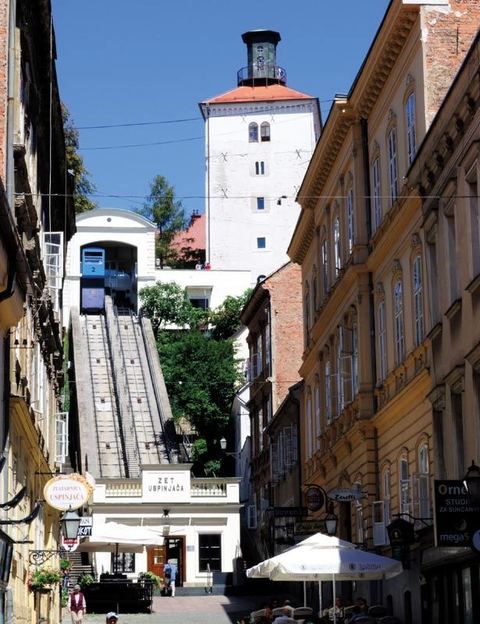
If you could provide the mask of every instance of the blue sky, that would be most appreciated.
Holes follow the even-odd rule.
[[[198,107],[198,102],[236,87],[236,71],[247,64],[246,49],[240,35],[247,30],[265,28],[279,31],[282,39],[277,48],[277,64],[285,68],[288,76],[288,86],[319,98],[324,121],[334,94],[347,92],[363,60],[390,0],[305,0],[295,3],[284,0],[243,1],[223,0],[84,0],[53,0],[57,50],[57,68],[61,96],[78,127],[192,119],[184,122],[122,128],[80,129],[81,152],[99,193],[129,197],[107,197],[97,200],[102,207],[138,208],[156,174],[164,175],[174,187],[187,212],[204,210],[204,126]],[[157,142],[165,144],[115,149],[88,149],[93,148]]]

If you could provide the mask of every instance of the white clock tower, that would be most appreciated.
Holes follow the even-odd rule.
[[[202,102],[200,106],[206,125],[206,260],[214,270],[250,270],[253,285],[260,275],[267,275],[288,261],[286,252],[299,212],[295,198],[319,136],[321,125],[318,99],[287,87],[286,71],[276,64],[276,47],[281,38],[278,32],[267,30],[254,30],[241,35],[248,49],[248,66],[239,70],[237,76],[237,88]]]

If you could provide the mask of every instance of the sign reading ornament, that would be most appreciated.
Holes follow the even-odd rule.
[[[83,506],[87,502],[91,492],[91,487],[87,480],[81,475],[76,473],[65,475],[59,475],[49,480],[44,487],[44,497],[48,505],[58,510],[63,511],[78,509]]]

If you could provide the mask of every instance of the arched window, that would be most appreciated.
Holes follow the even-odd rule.
[[[403,362],[405,354],[404,320],[403,303],[403,285],[401,279],[396,281],[394,288],[394,317],[395,339],[395,350],[396,366]]]
[[[260,127],[260,130],[261,142],[266,142],[270,141],[270,124],[267,122],[263,122]]]
[[[412,284],[414,304],[415,336],[415,342],[416,346],[420,345],[423,340],[424,334],[424,317],[423,294],[423,281],[422,276],[421,255],[417,255],[413,261],[412,272]]]
[[[258,142],[258,124],[254,122],[250,123],[248,128],[249,130],[249,142]]]
[[[340,222],[339,217],[335,217],[333,225],[333,233],[334,253],[334,257],[335,277],[338,277],[341,267],[341,252],[340,229]]]
[[[354,189],[350,188],[347,194],[347,238],[348,252],[349,256],[352,253],[354,241],[354,205],[353,190]]]
[[[415,156],[416,150],[416,125],[415,102],[415,94],[413,91],[408,97],[405,103],[405,116],[406,120],[407,142],[407,148],[408,164],[410,165]]]
[[[326,419],[328,425],[332,422],[332,407],[331,384],[331,368],[330,361],[325,362],[325,405]]]
[[[382,381],[385,379],[387,372],[387,362],[386,339],[386,325],[385,306],[385,302],[381,301],[378,305],[378,310],[377,314],[378,318],[378,345],[379,367],[379,380]]]
[[[393,127],[389,132],[387,141],[388,147],[389,171],[390,195],[390,199],[392,204],[395,202],[398,196],[398,162],[397,139],[396,127]]]
[[[372,188],[373,210],[373,219],[374,231],[380,226],[382,219],[382,211],[381,188],[381,181],[380,158],[378,157],[373,161],[372,168]]]

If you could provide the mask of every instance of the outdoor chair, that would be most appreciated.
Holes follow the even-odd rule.
[[[250,622],[254,623],[255,622],[261,618],[266,616],[266,609],[261,609],[250,613]]]

